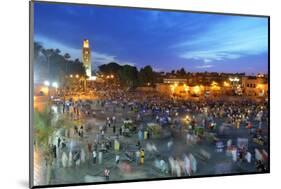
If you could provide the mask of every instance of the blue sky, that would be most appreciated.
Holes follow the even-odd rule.
[[[183,67],[188,71],[195,72],[209,71],[226,72],[245,72],[248,74],[263,73],[267,73],[268,55],[268,22],[267,18],[261,17],[254,17],[234,16],[214,14],[203,14],[187,12],[175,12],[122,8],[89,6],[85,5],[53,4],[35,2],[34,15],[34,40],[41,42],[46,48],[59,48],[63,53],[68,52],[73,59],[78,58],[81,60],[82,46],[82,41],[86,38],[90,40],[90,45],[92,52],[92,64],[94,69],[99,65],[114,61],[120,64],[128,64],[137,66],[139,68],[150,65],[157,71],[169,71],[173,69],[179,69]]]

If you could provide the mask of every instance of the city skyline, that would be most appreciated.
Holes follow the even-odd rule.
[[[169,71],[182,68],[191,72],[244,72],[247,74],[268,73],[268,20],[264,17],[249,17],[187,12],[169,12],[165,11],[107,7],[100,7],[84,5],[77,5],[43,4],[35,2],[34,40],[42,43],[45,48],[58,48],[64,53],[69,53],[72,59],[79,58],[81,61],[83,39],[89,39],[92,52],[92,66],[95,70],[98,65],[116,62],[122,65],[126,64],[133,65],[139,68],[150,65],[157,71]]]

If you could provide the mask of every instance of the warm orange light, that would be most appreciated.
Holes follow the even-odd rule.
[[[213,81],[212,80],[211,86],[217,86],[219,84],[217,82]]]
[[[188,87],[185,83],[184,85],[184,89],[186,92],[189,91],[189,85]]]
[[[194,88],[193,86],[193,92],[196,94],[200,93],[200,87],[199,86],[195,86]]]
[[[83,48],[89,48],[89,40],[84,40],[83,43]]]
[[[228,82],[224,81],[224,85],[225,87],[229,87],[230,85]]]
[[[78,78],[79,78],[79,75],[77,73],[75,77]]]
[[[44,94],[47,94],[49,90],[48,87],[42,87],[41,90]]]
[[[262,89],[264,86],[263,84],[257,84],[256,88]]]

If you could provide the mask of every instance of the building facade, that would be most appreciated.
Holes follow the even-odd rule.
[[[267,78],[263,76],[264,77],[256,76],[244,76],[246,77],[242,77],[242,85],[243,93],[247,96],[265,97],[268,96],[268,85]]]

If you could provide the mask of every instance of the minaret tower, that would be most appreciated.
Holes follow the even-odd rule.
[[[88,79],[91,79],[91,50],[89,45],[89,41],[90,40],[86,39],[84,40],[83,41],[82,57],[82,61],[86,71],[86,75],[88,76]]]

